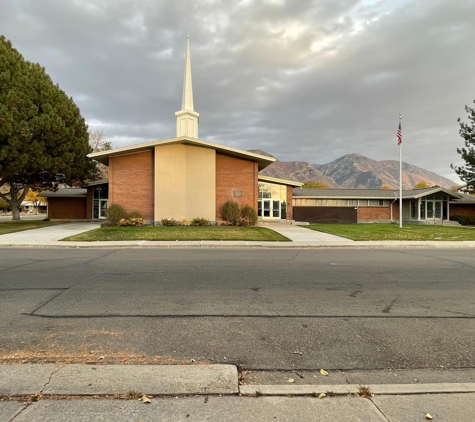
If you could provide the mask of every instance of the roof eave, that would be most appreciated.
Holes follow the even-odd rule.
[[[286,179],[282,179],[268,176],[260,175],[258,175],[258,180],[273,182],[280,184],[296,187],[300,187],[305,183],[295,181],[291,181]]]
[[[178,137],[176,138],[172,138],[144,143],[131,146],[118,148],[106,151],[97,152],[88,154],[88,157],[108,166],[110,157],[140,152],[152,149],[157,146],[178,143],[183,143],[189,145],[194,145],[214,149],[219,152],[224,154],[257,162],[259,170],[261,170],[277,160],[275,158],[253,153],[235,148],[229,147],[195,138],[185,137]]]

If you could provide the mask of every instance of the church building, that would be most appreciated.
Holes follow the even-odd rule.
[[[89,154],[90,158],[109,166],[109,180],[91,183],[83,189],[60,189],[55,192],[46,192],[42,195],[48,198],[48,218],[53,219],[103,219],[110,204],[120,204],[129,212],[137,209],[147,222],[160,222],[163,218],[190,221],[194,218],[205,218],[214,222],[221,221],[221,209],[224,203],[232,199],[242,206],[251,205],[257,210],[260,219],[292,220],[292,189],[303,184],[259,175],[259,171],[274,163],[274,158],[198,139],[199,112],[194,111],[189,39],[186,48],[186,60],[182,102],[182,109],[176,112],[176,137],[123,147]]]

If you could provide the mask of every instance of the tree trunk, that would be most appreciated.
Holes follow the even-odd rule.
[[[20,220],[20,209],[21,203],[24,199],[29,190],[29,186],[23,187],[16,186],[14,185],[10,185],[10,193],[9,191],[10,199],[6,201],[11,204],[12,210],[12,220],[15,221]]]
[[[20,213],[19,204],[17,203],[12,203],[12,220],[20,220]]]

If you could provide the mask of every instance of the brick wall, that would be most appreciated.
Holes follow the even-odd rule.
[[[217,219],[221,219],[221,209],[224,203],[230,200],[234,200],[242,206],[248,204],[252,206],[257,210],[258,184],[258,163],[251,161],[216,153],[216,213]]]
[[[391,221],[391,205],[387,207],[372,207],[368,206],[358,207],[358,222],[373,221]],[[397,200],[393,205],[393,220],[399,220],[399,208]]]
[[[475,204],[449,204],[449,212],[450,216],[459,215],[471,216],[475,216]]]
[[[86,198],[59,198],[49,197],[47,201],[48,201],[48,219],[69,219],[73,220],[78,219],[86,219],[87,215],[86,208],[87,203]]]
[[[149,221],[154,219],[154,199],[153,176],[153,150],[113,157],[109,158],[109,205],[114,204],[120,204],[129,212],[133,210],[138,210],[142,215],[144,219]]]
[[[284,217],[287,219],[293,219],[293,187],[291,186],[287,186],[287,215]],[[282,218],[285,216],[281,216]]]

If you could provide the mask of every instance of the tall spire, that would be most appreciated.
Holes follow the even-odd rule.
[[[177,137],[187,136],[189,137],[198,138],[198,133],[199,113],[194,111],[193,98],[191,68],[190,52],[189,35],[187,38],[185,71],[183,88],[182,105],[182,110],[175,113],[177,120]]]
[[[182,110],[194,110],[193,105],[193,98],[192,83],[191,68],[190,51],[189,36],[187,37],[186,56],[186,61],[184,81],[183,89],[182,106]]]

